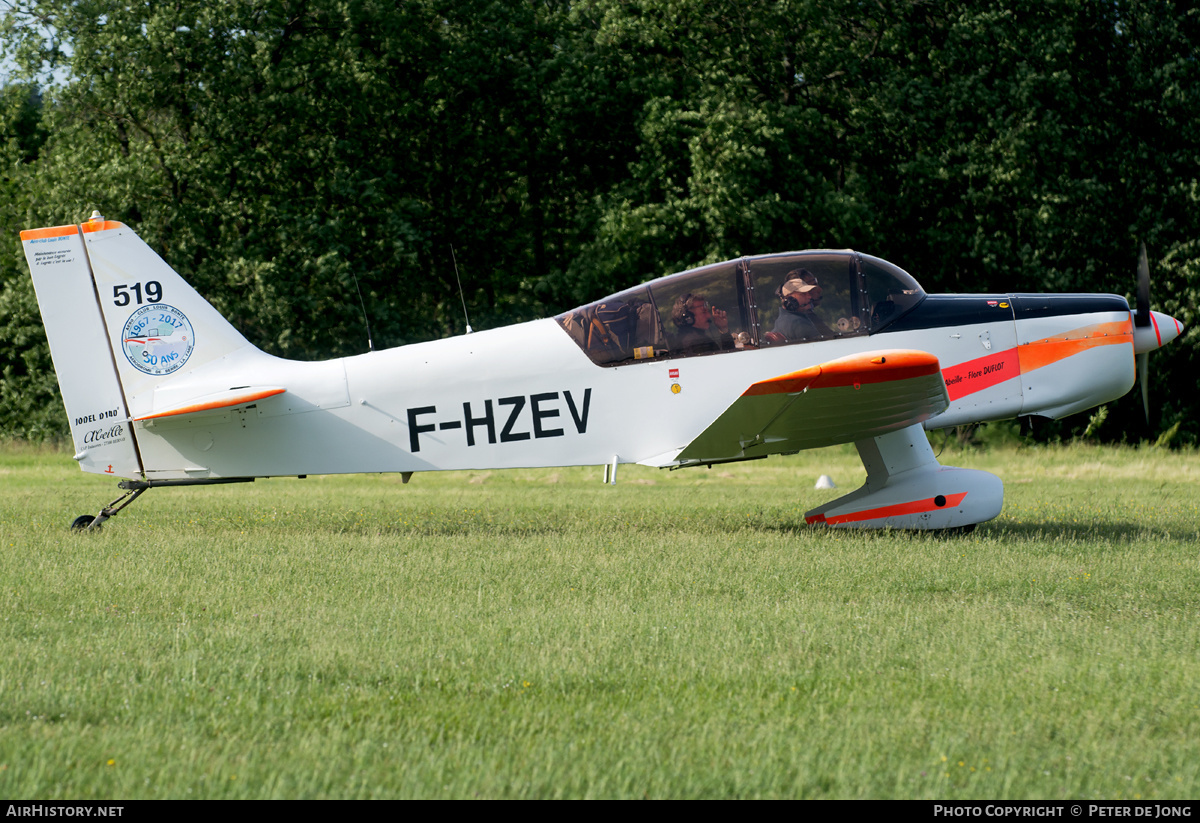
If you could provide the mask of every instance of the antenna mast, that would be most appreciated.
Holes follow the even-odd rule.
[[[450,247],[455,272],[463,308],[466,325],[466,333],[470,334],[473,330],[470,324],[465,298],[457,266],[456,258],[452,243]]]
[[[370,352],[374,351],[372,338],[370,330],[368,318],[358,281],[357,276],[351,268],[351,272],[354,280],[364,319],[364,323],[368,337],[368,348]]]

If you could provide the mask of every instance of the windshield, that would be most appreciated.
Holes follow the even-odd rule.
[[[702,267],[659,279],[556,316],[558,322],[595,363],[605,365],[741,351],[875,333],[919,303],[925,294],[911,276],[888,262],[848,250],[799,252],[743,258]]]
[[[860,254],[859,258],[863,281],[867,296],[867,301],[871,308],[870,316],[872,334],[879,331],[914,308],[925,298],[926,294],[914,278],[898,267],[882,259]]]

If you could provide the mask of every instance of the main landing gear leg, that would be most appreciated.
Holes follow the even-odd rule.
[[[71,529],[78,531],[99,531],[104,522],[118,513],[133,502],[144,492],[150,488],[150,483],[143,481],[128,480],[119,482],[119,488],[126,490],[125,494],[103,507],[97,515],[81,515],[72,522]]]

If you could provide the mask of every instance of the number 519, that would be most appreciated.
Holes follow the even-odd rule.
[[[113,291],[115,305],[121,307],[130,305],[131,299],[130,289],[133,293],[132,297],[136,297],[136,304],[140,305],[144,302],[156,303],[162,299],[162,291],[161,284],[156,281],[149,281],[144,284],[144,300],[143,296],[143,284],[137,283],[130,285],[123,284],[114,286]]]

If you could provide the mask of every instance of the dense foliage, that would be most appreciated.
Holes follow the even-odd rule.
[[[130,224],[260,347],[283,356],[313,358],[362,352],[367,342],[356,287],[361,288],[377,348],[461,331],[455,256],[476,329],[549,314],[650,277],[736,255],[815,247],[852,247],[890,259],[937,291],[1109,291],[1132,295],[1138,242],[1150,249],[1155,305],[1189,325],[1187,337],[1152,357],[1154,426],[1147,429],[1136,393],[1116,404],[1095,434],[1113,440],[1151,438],[1179,423],[1177,442],[1200,439],[1196,299],[1200,286],[1200,10],[1168,0],[1015,0],[963,3],[946,0],[586,0],[582,2],[251,0],[114,3],[97,0],[13,0],[0,19],[5,77],[0,90],[0,219],[10,238],[0,245],[0,433],[38,439],[66,431],[16,229],[81,220],[94,208]]]

